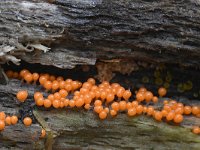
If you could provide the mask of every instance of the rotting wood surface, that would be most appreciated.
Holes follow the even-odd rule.
[[[20,81],[16,80],[12,80],[6,85],[0,85],[0,92],[1,100],[0,109],[6,113],[11,115],[18,114],[20,109],[30,107],[37,121],[30,127],[25,127],[20,121],[18,125],[12,126],[7,126],[0,134],[0,147],[7,149],[13,148],[18,149],[22,148],[25,149],[44,149],[45,145],[49,149],[103,149],[157,149],[191,149],[198,150],[200,146],[200,135],[195,135],[191,132],[191,128],[194,123],[199,125],[200,119],[190,116],[186,116],[181,126],[171,125],[164,122],[157,122],[153,119],[144,115],[137,117],[130,118],[125,114],[120,114],[116,117],[106,119],[105,121],[101,121],[98,117],[92,110],[88,111],[77,109],[68,109],[58,110],[52,109],[46,110],[36,108],[32,109],[31,105],[34,104],[33,95],[35,90],[42,90],[30,85],[24,84],[22,87]],[[16,99],[15,94],[17,90],[27,89],[29,93],[28,101],[21,105]],[[39,138],[42,127],[48,131],[49,137],[45,140]],[[190,103],[199,104],[199,101],[190,102]]]

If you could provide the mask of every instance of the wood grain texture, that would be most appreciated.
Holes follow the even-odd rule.
[[[34,55],[35,51],[29,56],[20,54],[17,57],[32,63],[36,62],[42,64],[53,65],[62,68],[72,68],[78,64],[86,64],[93,65],[96,59],[112,59],[116,58],[141,60],[151,62],[158,62],[177,63],[183,65],[199,67],[200,59],[199,45],[200,39],[199,35],[200,5],[199,1],[195,0],[167,1],[151,1],[141,0],[143,1],[121,0],[59,0],[49,3],[47,1],[29,0],[4,0],[0,2],[0,24],[0,44],[13,46],[18,50],[23,49],[21,43],[24,46],[31,43],[37,43],[45,45],[51,48],[50,53]],[[88,52],[92,55],[86,56],[82,56],[83,52]],[[32,60],[33,55],[34,59]]]

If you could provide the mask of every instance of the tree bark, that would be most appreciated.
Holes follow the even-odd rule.
[[[94,65],[96,59],[113,59],[117,58],[126,59],[132,59],[146,61],[153,63],[157,62],[176,63],[178,64],[199,67],[200,59],[199,45],[200,39],[199,19],[200,14],[199,10],[200,4],[197,0],[177,1],[172,0],[156,1],[152,1],[148,2],[144,0],[140,1],[134,1],[128,0],[124,1],[118,0],[91,0],[83,1],[79,0],[71,1],[57,0],[52,3],[46,1],[30,0],[32,1],[24,0],[5,0],[0,2],[0,20],[1,24],[0,43],[6,45],[14,47],[13,53],[18,53],[17,57],[31,63],[39,63],[49,65],[53,65],[62,68],[72,68],[78,64],[85,64]],[[51,48],[50,52],[37,55],[38,49],[32,44],[41,44]],[[25,46],[31,47],[37,50],[27,55],[23,55],[16,51],[26,51]]]

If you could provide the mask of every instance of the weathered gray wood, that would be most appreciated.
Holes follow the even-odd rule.
[[[199,19],[200,13],[199,11],[200,5],[199,1],[194,0],[180,1],[169,0],[159,1],[153,1],[111,0],[55,0],[52,4],[46,1],[20,0],[4,0],[0,2],[0,31],[0,45],[2,44],[15,47],[12,52],[20,50],[26,52],[25,46],[37,43],[51,48],[51,53],[44,54],[44,56],[35,56],[32,61],[32,57],[38,50],[34,51],[30,56],[17,56],[17,58],[21,58],[31,63],[38,62],[42,64],[53,65],[62,68],[71,68],[78,64],[86,64],[93,65],[96,59],[111,59],[116,58],[142,60],[150,62],[159,62],[178,63],[182,65],[190,65],[199,67],[200,59],[199,43],[200,39]],[[90,52],[92,55],[88,58],[88,55],[82,56],[83,52]],[[60,60],[52,61],[58,58]],[[87,59],[82,59],[86,57]]]
[[[80,111],[80,113],[68,111],[62,111],[58,112],[53,113],[59,113],[58,117],[53,117],[50,112],[46,113],[43,117],[49,118],[50,125],[53,129],[57,130],[62,128],[59,135],[55,138],[54,148],[64,149],[78,147],[76,148],[97,149],[142,149],[166,149],[199,149],[200,143],[200,137],[193,134],[187,129],[181,127],[171,126],[164,123],[155,122],[154,120],[148,117],[144,116],[129,118],[125,114],[121,114],[114,118],[109,118],[104,121],[99,120],[97,116],[90,112],[86,112]]]

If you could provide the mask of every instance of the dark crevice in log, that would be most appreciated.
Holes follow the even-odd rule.
[[[17,66],[11,63],[8,65],[3,65],[4,70],[6,71],[10,69],[15,71],[19,71],[23,69],[28,69],[34,72],[43,73],[47,73],[58,76],[62,76],[65,78],[72,78],[75,80],[79,80],[84,83],[89,77],[95,77],[98,83],[102,76],[105,77],[110,76],[110,74],[114,74],[110,81],[113,82],[120,82],[125,88],[129,88],[132,90],[137,90],[139,87],[144,86],[152,90],[156,93],[158,88],[161,86],[165,86],[165,83],[169,84],[168,96],[176,98],[183,96],[190,98],[195,99],[200,97],[199,85],[200,85],[198,78],[199,78],[199,70],[185,67],[181,67],[178,65],[161,64],[140,62],[141,61],[133,61],[127,58],[124,60],[118,60],[106,61],[108,60],[97,61],[97,66],[83,66],[81,65],[77,66],[73,69],[62,69],[52,66],[36,64],[32,64],[22,61],[21,65]],[[190,90],[185,90],[181,85],[185,86],[189,84],[192,86]],[[155,77],[155,73],[160,73],[159,77]],[[161,83],[157,83],[157,79],[162,80]],[[195,76],[191,76],[191,74],[195,74]],[[131,70],[128,72],[126,71]]]

